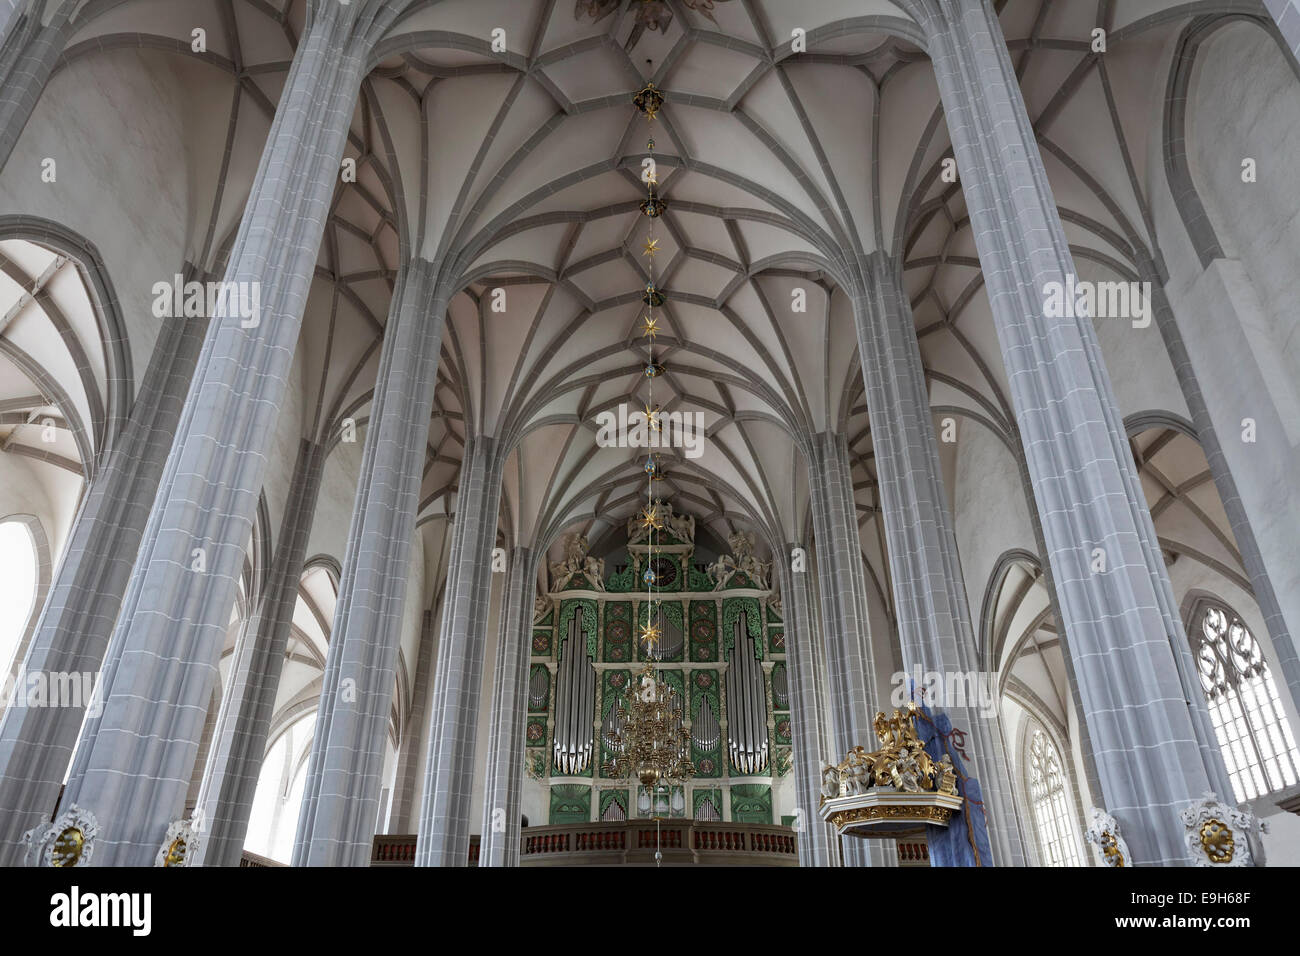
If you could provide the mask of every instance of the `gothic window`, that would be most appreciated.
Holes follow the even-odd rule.
[[[6,569],[0,580],[0,709],[4,704],[4,675],[7,674],[22,641],[31,616],[41,610],[34,605],[38,582],[38,558],[31,533],[21,521],[13,520],[0,523],[0,565]]]
[[[1081,866],[1075,829],[1070,813],[1070,801],[1066,791],[1066,778],[1063,770],[1059,751],[1041,728],[1035,728],[1029,738],[1025,756],[1025,761],[1036,836],[1043,864],[1049,866]]]
[[[297,720],[282,733],[266,753],[254,797],[243,848],[253,853],[286,863],[291,859],[312,739],[317,717],[313,712]]]
[[[1300,758],[1270,670],[1258,641],[1236,614],[1224,606],[1208,603],[1202,605],[1190,631],[1201,681],[1212,720],[1237,801],[1246,800],[1296,784]]]

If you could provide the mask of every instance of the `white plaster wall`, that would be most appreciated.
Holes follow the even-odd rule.
[[[1171,362],[1153,315],[1146,327],[1136,327],[1131,318],[1095,318],[1093,324],[1121,415],[1125,418],[1133,413],[1154,410],[1170,412],[1182,418],[1188,418],[1186,405]],[[1118,274],[1082,259],[1076,259],[1080,279],[1096,283],[1126,281]],[[1147,319],[1139,318],[1139,324]]]
[[[359,479],[366,433],[364,428],[358,428],[356,442],[346,443],[340,442],[331,449],[324,463],[321,482],[307,550],[308,557],[324,554],[334,557],[341,564],[344,558]]]
[[[1220,29],[1201,50],[1189,96],[1189,150],[1193,177],[1227,257],[1242,259],[1258,292],[1270,322],[1271,337],[1293,376],[1300,368],[1300,243],[1300,195],[1296,193],[1294,161],[1300,154],[1300,83],[1276,42],[1264,30],[1243,22]],[[1242,182],[1242,160],[1249,157],[1257,161],[1257,182]]]
[[[136,386],[148,363],[161,321],[152,315],[152,286],[179,273],[197,223],[207,212],[191,204],[191,177],[185,138],[191,113],[201,109],[220,85],[211,69],[196,74],[195,65],[156,51],[119,50],[78,59],[51,79],[0,178],[0,213],[37,216],[56,221],[92,242],[100,253],[119,301],[128,336]],[[41,182],[42,161],[52,157],[58,166],[56,183]],[[207,87],[195,85],[199,74],[207,80]]]
[[[1000,557],[1009,549],[1018,548],[1037,553],[1029,512],[1017,464],[1011,452],[1001,440],[986,428],[968,420],[958,433],[955,489],[950,493],[954,503],[954,524],[961,567],[971,613],[977,619],[989,580]]]
[[[63,473],[79,487],[71,495],[58,493],[51,483],[59,479],[53,473],[60,469],[11,454],[0,454],[0,518],[18,514],[31,514],[39,520],[49,543],[53,564],[57,567],[71,527],[81,480],[69,472]]]

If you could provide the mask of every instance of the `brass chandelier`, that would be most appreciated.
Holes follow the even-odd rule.
[[[624,779],[634,776],[649,792],[664,784],[689,780],[696,773],[689,754],[689,737],[683,725],[683,708],[680,696],[657,675],[653,661],[647,661],[639,676],[638,685],[627,708],[621,700],[615,703],[618,729],[611,734],[609,740],[614,755],[606,760],[602,769],[608,777]]]
[[[614,780],[635,777],[650,794],[662,786],[691,779],[695,774],[681,696],[659,675],[656,665],[663,658],[656,569],[659,565],[658,532],[663,531],[662,502],[654,498],[654,483],[663,477],[657,457],[651,455],[646,462],[647,500],[639,519],[646,534],[647,548],[642,580],[646,587],[646,621],[640,635],[648,656],[627,706],[621,699],[614,703],[613,730],[608,736],[609,754],[602,766],[603,773]],[[656,191],[658,180],[654,157],[654,139],[647,143],[649,155],[643,165],[642,180],[647,188],[647,199],[638,205],[649,224],[643,255],[648,259],[648,280],[642,299],[646,307],[641,336],[649,342],[644,370],[649,393],[645,408],[648,427],[657,433],[662,427],[653,398],[654,380],[665,373],[665,366],[655,358],[655,337],[660,331],[654,309],[662,307],[667,297],[655,285],[654,261],[660,245],[653,228],[668,206]],[[665,100],[651,82],[632,101],[651,123]]]

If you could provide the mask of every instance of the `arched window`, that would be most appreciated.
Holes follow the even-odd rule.
[[[1078,843],[1070,811],[1070,802],[1066,792],[1066,779],[1058,749],[1041,728],[1035,728],[1028,737],[1024,759],[1036,835],[1043,866],[1081,866]]]
[[[23,639],[31,616],[39,611],[35,606],[38,582],[39,559],[31,532],[21,520],[10,520],[0,523],[0,566],[5,569],[0,578],[0,692],[13,664],[13,659]],[[0,707],[5,701],[0,696]]]
[[[246,850],[287,864],[291,857],[306,776],[306,771],[316,717],[314,712],[297,720],[283,732],[266,754],[254,798],[244,844]]]
[[[1237,801],[1243,801],[1296,784],[1300,757],[1269,668],[1258,641],[1237,615],[1225,606],[1207,602],[1200,606],[1189,630],[1209,710]]]

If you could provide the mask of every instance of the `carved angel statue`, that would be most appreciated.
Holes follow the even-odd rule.
[[[737,571],[738,567],[730,555],[720,555],[716,561],[707,566],[706,573],[714,583],[714,590],[723,589]]]
[[[840,769],[843,775],[847,770],[848,792],[855,795],[859,795],[866,792],[872,786],[875,769],[868,754],[860,746],[854,748]]]
[[[904,747],[895,759],[892,770],[892,783],[896,789],[904,792],[915,793],[923,791],[920,781],[922,772],[917,759],[908,747]]]
[[[739,572],[748,576],[757,588],[766,590],[770,563],[761,562],[754,553],[754,540],[751,534],[738,530],[728,538],[732,553],[720,555],[716,561],[708,566],[706,572],[714,584],[714,590],[720,590],[726,587],[733,577]]]
[[[551,563],[552,588],[557,591],[565,588],[577,574],[582,576],[586,585],[591,589],[598,591],[604,591],[604,560],[587,556],[588,540],[586,536],[578,533],[572,533],[566,538],[564,551],[565,557],[563,561]]]
[[[588,539],[586,535],[575,533],[567,536],[565,547],[565,563],[570,567],[577,567],[586,555],[589,547]]]
[[[667,526],[669,531],[680,540],[687,542],[693,542],[695,533],[695,518],[691,515],[674,515],[670,504],[668,507]]]
[[[728,542],[738,563],[743,563],[745,559],[753,557],[753,536],[740,530],[729,535]]]
[[[945,753],[935,766],[936,780],[936,790],[941,793],[957,795],[957,788],[955,768],[949,755]]]
[[[821,794],[824,799],[833,799],[841,796],[842,783],[840,773],[836,766],[823,762],[821,781]]]

